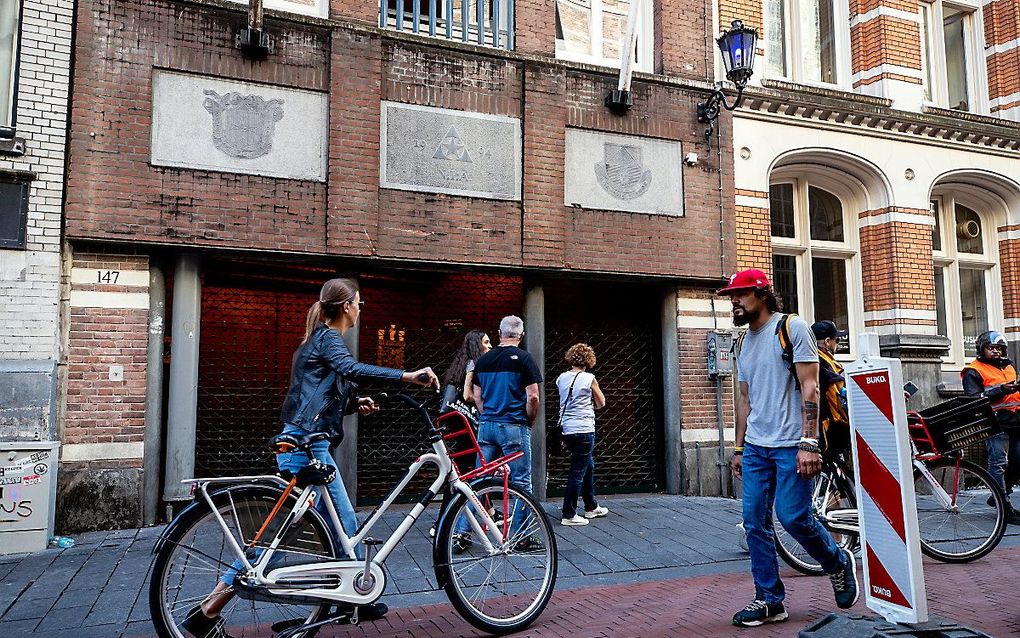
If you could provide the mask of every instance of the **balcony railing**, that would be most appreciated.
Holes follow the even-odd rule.
[[[379,22],[381,27],[407,32],[509,50],[514,50],[514,0],[380,0]]]

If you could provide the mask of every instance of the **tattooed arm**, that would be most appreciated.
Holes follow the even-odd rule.
[[[818,439],[818,421],[819,409],[818,404],[820,396],[818,384],[819,363],[795,363],[798,377],[800,382],[803,405],[802,413],[803,417],[803,437]],[[820,457],[817,453],[800,450],[797,459],[798,473],[805,477],[812,477],[820,471],[821,467]]]

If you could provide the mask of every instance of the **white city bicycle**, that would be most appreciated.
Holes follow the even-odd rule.
[[[314,463],[294,476],[254,476],[190,480],[195,500],[172,521],[155,546],[150,585],[150,612],[160,638],[184,638],[189,635],[181,626],[191,609],[202,602],[229,571],[230,600],[221,610],[223,632],[234,638],[277,634],[280,638],[308,638],[324,625],[358,622],[358,606],[372,603],[381,597],[387,584],[384,563],[437,494],[444,496],[432,550],[436,579],[460,614],[475,627],[496,634],[516,632],[530,625],[544,610],[553,592],[557,571],[557,549],[550,521],[531,493],[509,481],[509,464],[524,454],[520,452],[484,462],[474,470],[460,475],[452,458],[480,453],[474,432],[460,412],[450,412],[432,420],[424,403],[398,393],[389,397],[404,402],[426,419],[433,451],[416,458],[403,478],[350,538],[343,531],[335,505],[323,487],[323,466]],[[386,540],[374,540],[368,534],[417,473],[428,464],[438,468],[437,477]],[[272,441],[276,453],[304,451],[327,435],[318,433],[303,437],[279,436]],[[470,547],[457,553],[454,540],[455,523],[463,516],[473,532]],[[315,498],[324,498],[328,521],[313,507]],[[447,440],[463,439],[465,449],[449,452]],[[356,546],[364,547],[364,560],[356,558]]]

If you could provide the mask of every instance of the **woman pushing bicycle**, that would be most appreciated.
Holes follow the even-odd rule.
[[[336,506],[344,531],[352,536],[358,527],[356,514],[330,450],[338,445],[343,437],[343,417],[357,412],[366,417],[380,409],[370,397],[357,397],[357,381],[401,381],[439,390],[439,380],[429,366],[412,372],[360,363],[350,352],[341,336],[357,324],[364,302],[354,281],[337,277],[324,283],[318,300],[309,308],[304,339],[294,355],[290,384],[281,412],[284,435],[301,436],[318,432],[328,433],[331,438],[311,444],[308,455],[304,451],[276,455],[280,472],[296,474],[315,460],[332,471],[333,478],[324,486]],[[233,567],[223,575],[211,593],[190,611],[181,626],[196,638],[219,638],[222,634],[219,613],[233,596],[233,582],[238,570]],[[362,606],[359,612],[361,620],[376,620],[388,611],[383,603]],[[317,498],[315,508],[326,515],[325,499]],[[362,557],[360,546],[355,551]]]

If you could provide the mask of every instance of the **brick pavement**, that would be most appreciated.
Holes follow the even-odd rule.
[[[600,498],[613,514],[581,528],[556,527],[560,552],[558,591],[533,635],[597,636],[716,635],[727,627],[700,609],[724,609],[726,618],[751,595],[746,556],[738,547],[735,524],[739,519],[739,503],[728,499],[645,495]],[[50,638],[130,638],[151,635],[146,580],[151,548],[162,528],[91,533],[77,537],[74,548],[0,557],[0,637],[43,636]],[[435,589],[426,513],[387,563],[391,584],[384,599],[394,610],[385,621],[351,631],[336,629],[319,635],[424,636],[472,635],[448,605],[445,594]],[[930,579],[971,578],[989,593],[1006,575],[1000,566],[1015,563],[1020,537],[1014,529],[996,552],[975,565],[961,567],[932,565]],[[775,635],[796,635],[794,629],[831,608],[827,581],[795,577],[789,583],[798,616]],[[386,529],[394,529],[403,513],[391,511],[381,522]],[[576,610],[599,614],[579,635],[577,625],[585,617]],[[961,612],[945,615],[962,620],[962,612],[981,607],[961,597]],[[817,584],[806,603],[797,599]],[[546,509],[555,516],[558,503],[549,502]],[[682,624],[674,619],[681,616],[692,616]]]

